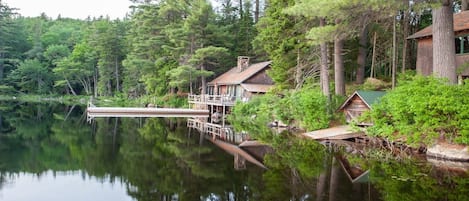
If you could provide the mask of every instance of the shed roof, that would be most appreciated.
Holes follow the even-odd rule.
[[[242,86],[246,91],[251,92],[259,92],[266,93],[273,85],[256,84],[241,84],[241,88]]]
[[[359,98],[363,100],[363,101],[367,106],[367,107],[371,109],[371,106],[376,103],[378,102],[379,98],[380,98],[386,94],[386,92],[382,91],[367,91],[357,90],[350,96],[347,99],[339,108],[338,110],[342,110],[348,105],[350,101],[354,96],[358,96]]]
[[[224,84],[228,85],[233,84],[233,85],[242,83],[257,73],[263,70],[268,67],[271,63],[271,61],[268,61],[264,62],[253,64],[248,67],[247,68],[240,72],[238,70],[236,66],[208,83],[210,85],[217,85]]]
[[[454,26],[454,31],[455,33],[466,30],[469,30],[469,11],[464,11],[456,14],[454,14],[454,18],[453,22]],[[408,39],[416,39],[425,37],[430,36],[432,36],[432,25],[429,26],[419,31],[408,37]]]

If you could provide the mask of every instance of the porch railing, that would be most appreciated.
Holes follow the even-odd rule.
[[[236,102],[236,98],[235,96],[223,95],[211,95],[205,94],[207,95],[199,95],[189,94],[188,97],[188,101],[189,103],[198,104],[206,104],[219,105],[230,106],[234,106],[235,102]]]

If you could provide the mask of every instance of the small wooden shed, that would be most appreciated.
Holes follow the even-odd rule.
[[[344,112],[346,118],[346,122],[349,123],[361,116],[365,111],[371,110],[372,105],[378,101],[381,97],[385,95],[386,92],[382,91],[361,91],[356,91],[350,96],[347,99],[340,107],[338,111]],[[359,122],[358,125],[366,126],[367,125],[372,125],[372,122]]]

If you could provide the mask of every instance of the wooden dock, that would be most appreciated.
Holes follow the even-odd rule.
[[[364,132],[360,131],[355,131],[348,125],[342,125],[340,126],[318,130],[302,134],[303,136],[316,140],[340,140],[354,138],[364,136]]]
[[[184,108],[150,108],[128,107],[88,107],[87,112],[88,118],[103,117],[209,117],[209,110],[200,110]]]

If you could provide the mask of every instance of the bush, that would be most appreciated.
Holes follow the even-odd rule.
[[[381,98],[381,101],[375,105],[370,113],[366,114],[363,118],[370,117],[375,124],[367,130],[371,134],[388,138],[392,140],[403,139],[407,143],[411,145],[430,144],[440,137],[454,143],[469,144],[469,95],[469,85],[450,85],[444,80],[428,77],[417,76],[409,81],[405,81],[398,87]]]
[[[321,91],[317,89],[313,89],[305,88],[293,94],[289,98],[292,105],[292,118],[299,121],[301,127],[307,130],[315,130],[325,128],[329,126],[330,115],[328,114],[327,97],[323,95]]]
[[[272,94],[268,94],[261,96],[256,96],[246,103],[238,102],[233,109],[231,115],[227,118],[237,131],[247,131],[256,138],[270,137],[271,133],[267,126],[271,121],[278,120],[291,126],[295,125],[307,130],[315,130],[328,127],[330,118],[327,111],[327,98],[322,94],[320,90],[313,88],[306,88],[298,91],[287,93],[282,97]]]

